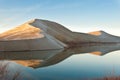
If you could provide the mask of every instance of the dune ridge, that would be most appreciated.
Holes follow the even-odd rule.
[[[68,29],[62,25],[55,22],[46,20],[38,19],[33,19],[35,20],[31,20],[19,26],[5,32],[0,34],[0,47],[1,47],[0,51],[15,51],[32,50],[42,50],[59,49],[70,48],[74,47],[78,47],[82,45],[88,45],[103,44],[120,43],[120,37],[112,35],[100,30],[101,31],[97,31],[88,33],[74,32]]]

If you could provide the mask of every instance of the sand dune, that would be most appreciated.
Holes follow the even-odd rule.
[[[44,37],[44,35],[40,33],[43,31],[38,28],[32,26],[28,24],[24,24],[20,26],[7,31],[1,34],[0,35],[0,40],[16,40],[27,39],[31,39]]]
[[[96,31],[92,32],[87,33],[89,34],[98,36],[102,35],[101,31]]]
[[[66,28],[62,25],[52,21],[38,19],[34,19],[34,20],[29,21],[19,26],[5,32],[0,34],[0,43],[1,51],[13,51],[30,50],[38,50],[55,49],[59,49],[72,46],[75,45],[73,46],[79,45],[83,45],[80,43],[113,43],[120,42],[120,38],[116,36],[111,35],[103,31],[98,31],[87,33],[83,33],[73,32],[70,30]],[[8,45],[9,43],[9,47]]]

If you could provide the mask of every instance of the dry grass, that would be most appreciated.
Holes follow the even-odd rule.
[[[116,77],[112,76],[114,77],[110,76],[112,77],[106,77],[98,79],[92,79],[95,80],[120,80],[120,76]]]
[[[120,80],[120,76],[116,76],[116,72],[114,67],[113,70],[108,73],[107,74],[107,75],[100,78],[88,79],[89,80]]]
[[[21,80],[17,78],[20,78],[20,72],[16,72],[12,78],[13,79],[9,78],[8,74],[10,74],[10,70],[9,72],[8,69],[9,63],[5,63],[4,65],[4,61],[2,62],[0,62],[0,80]]]

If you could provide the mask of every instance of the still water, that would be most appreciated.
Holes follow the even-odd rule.
[[[0,52],[0,60],[1,58],[0,65],[0,79],[3,80],[87,80],[87,79],[91,80],[95,78],[101,78],[107,76],[120,76],[120,50],[120,44],[109,44],[104,45],[100,45],[86,46],[82,46],[78,48],[74,48],[65,50],[61,49],[59,50],[55,50],[37,51],[32,51],[14,52]]]

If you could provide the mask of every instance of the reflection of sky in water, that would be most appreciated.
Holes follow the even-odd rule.
[[[117,54],[120,52],[113,52],[104,56],[99,56],[88,54],[81,54],[72,56],[62,62],[61,62],[56,65],[55,65],[48,67],[36,69],[35,72],[39,77],[44,77],[42,78],[48,77],[53,78],[51,77],[56,77],[60,79],[61,78],[69,78],[69,79],[73,78],[77,79],[75,78],[85,78],[89,77],[87,78],[94,77],[99,77],[107,75],[107,76],[113,73],[115,75],[120,75],[120,72],[118,71],[120,66],[119,60],[120,54]],[[115,73],[112,72],[114,71]]]
[[[39,68],[36,69],[24,67],[23,68],[21,67],[22,70],[31,76],[38,78],[38,79],[51,80],[55,79],[59,80],[63,79],[61,80],[69,80],[85,78],[103,77],[107,75],[108,76],[113,74],[114,75],[120,75],[119,69],[120,65],[119,61],[120,57],[119,51],[114,51],[116,52],[112,52],[103,56],[99,56],[90,54],[89,53],[83,54],[78,54],[74,55],[59,63],[51,66]]]

